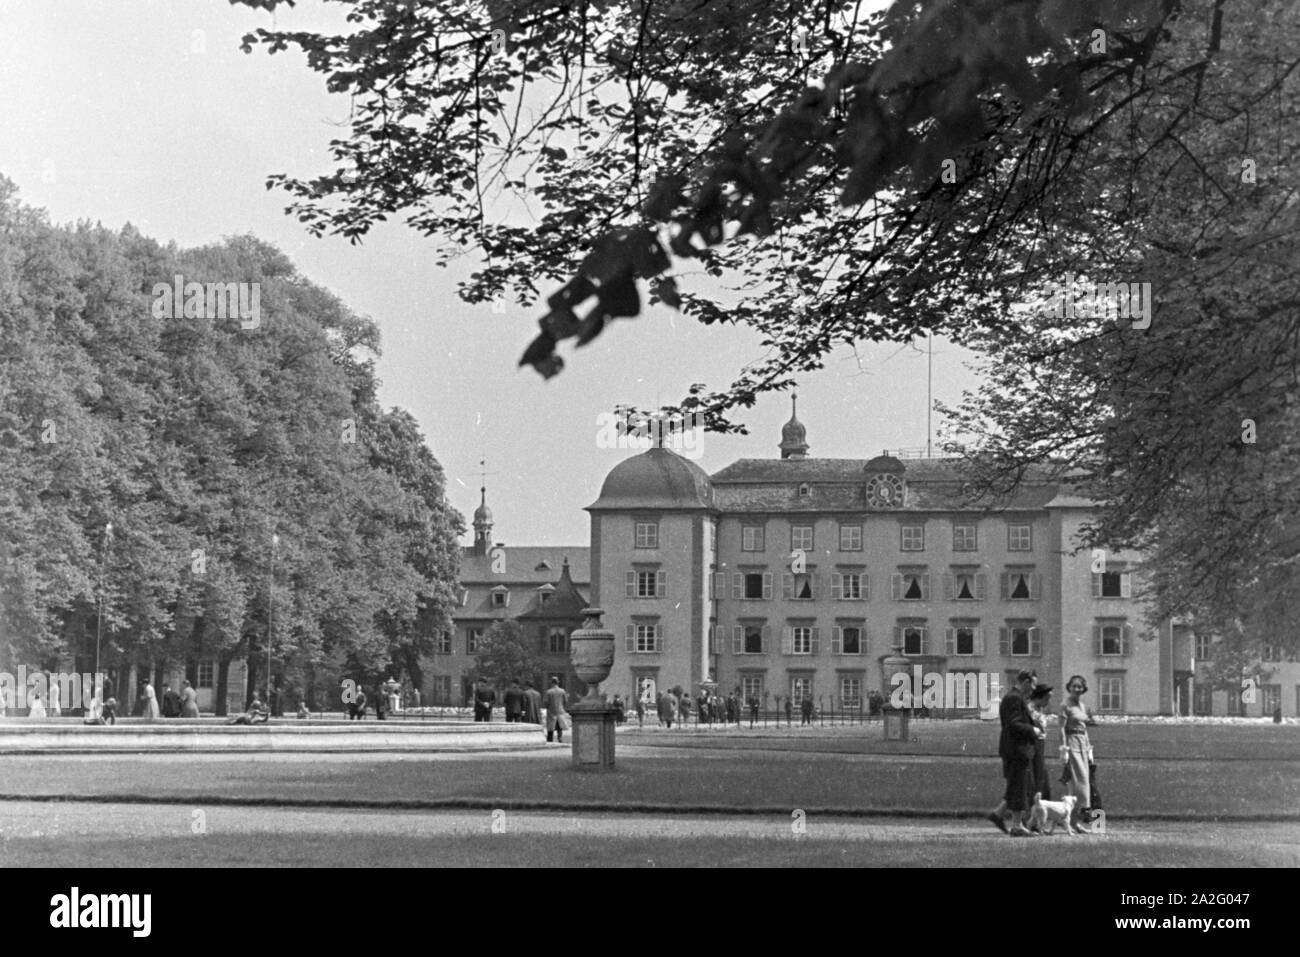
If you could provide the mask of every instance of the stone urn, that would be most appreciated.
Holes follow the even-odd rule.
[[[589,607],[583,610],[584,619],[583,627],[571,633],[569,640],[571,661],[576,674],[588,687],[588,693],[580,703],[587,705],[604,704],[605,696],[598,691],[598,685],[608,677],[613,666],[615,654],[615,637],[613,632],[602,627],[600,620],[603,610],[595,607]]]

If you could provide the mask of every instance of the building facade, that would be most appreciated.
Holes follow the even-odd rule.
[[[1138,597],[1139,555],[1077,548],[1092,505],[1058,482],[1029,474],[1011,498],[991,505],[971,505],[953,460],[878,456],[865,460],[811,458],[804,425],[794,415],[783,430],[779,459],[742,459],[712,475],[662,446],[627,459],[611,471],[591,506],[591,590],[608,626],[622,639],[608,690],[644,694],[679,687],[695,694],[707,683],[755,697],[770,708],[811,698],[816,709],[857,710],[874,689],[888,701],[902,689],[918,695],[913,703],[952,716],[977,713],[979,687],[1007,689],[1022,668],[1060,689],[1073,673],[1088,679],[1090,707],[1102,714],[1234,714],[1231,694],[1195,681],[1210,646],[1185,624],[1167,623],[1150,633]],[[1284,716],[1300,710],[1300,664],[1277,661],[1270,679],[1234,713],[1270,714],[1280,697]],[[897,650],[912,664],[914,681],[901,688],[881,664]],[[935,681],[939,697],[922,700],[923,682]]]

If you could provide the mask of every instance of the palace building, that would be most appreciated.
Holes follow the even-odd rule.
[[[1300,707],[1300,664],[1279,662],[1253,705],[1194,681],[1193,669],[1212,649],[1186,625],[1168,622],[1149,635],[1135,581],[1141,567],[1136,553],[1077,550],[1078,536],[1094,505],[1060,482],[1030,474],[1011,499],[989,508],[969,504],[953,460],[883,454],[866,460],[811,458],[806,428],[793,413],[782,434],[779,459],[741,459],[711,476],[693,462],[661,446],[628,458],[609,472],[597,500],[587,507],[591,519],[590,589],[605,624],[621,638],[613,672],[603,688],[625,694],[680,687],[696,694],[705,681],[776,707],[776,700],[812,698],[818,708],[857,709],[872,689],[890,697],[881,661],[898,649],[925,673],[997,675],[1004,691],[1026,667],[1060,690],[1071,673],[1087,677],[1090,707],[1102,714],[1271,714],[1276,700],[1290,716]]]

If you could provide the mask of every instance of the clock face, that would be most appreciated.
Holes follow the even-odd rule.
[[[868,502],[878,507],[899,507],[903,504],[904,490],[903,482],[898,476],[890,474],[874,475],[867,483],[866,490]]]

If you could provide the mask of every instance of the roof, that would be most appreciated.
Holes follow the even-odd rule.
[[[711,476],[717,509],[724,512],[926,511],[931,510],[999,511],[1043,508],[1058,495],[1059,485],[1044,480],[1046,472],[1030,477],[1009,497],[978,499],[969,494],[959,459],[913,459],[905,461],[880,455],[872,459],[741,459]],[[899,474],[907,485],[907,502],[899,509],[882,509],[867,503],[866,479],[877,472]],[[801,497],[797,490],[802,483],[811,486],[811,495]]]
[[[569,562],[572,581],[579,585],[590,585],[590,549],[589,545],[573,546],[513,546],[504,543],[505,559],[505,574],[492,572],[493,559],[491,549],[484,555],[475,554],[473,546],[463,546],[459,581],[464,584],[511,585],[538,585],[557,581],[560,577],[564,560]]]
[[[536,589],[530,597],[528,605],[516,617],[520,619],[536,620],[541,619],[572,619],[582,617],[582,611],[590,604],[571,579],[569,567],[565,565],[562,569],[556,585],[544,588],[551,596],[544,604],[541,600],[542,589]]]
[[[588,511],[635,509],[713,509],[713,491],[709,477],[700,466],[667,448],[657,447],[627,459],[615,466],[606,477],[597,501],[586,507]]]

